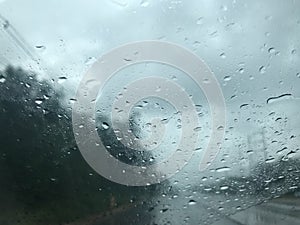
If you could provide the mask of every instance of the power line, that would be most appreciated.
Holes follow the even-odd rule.
[[[26,42],[15,28],[11,25],[7,19],[0,14],[0,20],[1,28],[0,30],[10,38],[17,48],[20,48],[25,54],[27,56],[32,60],[37,62],[38,61],[38,57],[35,55],[31,49],[30,45]]]

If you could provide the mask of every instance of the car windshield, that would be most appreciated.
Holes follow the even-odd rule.
[[[295,225],[300,224],[300,57],[300,1],[260,0],[247,1],[231,0],[218,1],[212,0],[138,0],[44,1],[0,0],[0,141],[0,225],[180,225],[184,224],[233,225]]]

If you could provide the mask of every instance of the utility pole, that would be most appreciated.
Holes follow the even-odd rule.
[[[262,151],[263,153],[263,160],[265,161],[267,158],[267,146],[265,136],[265,131],[263,127],[262,129],[249,135],[248,136],[247,142],[248,144],[248,151],[251,152],[252,152],[250,157],[249,155],[249,169],[251,170],[256,164],[259,160],[259,158],[261,154]],[[253,154],[254,156],[254,157],[252,156]]]

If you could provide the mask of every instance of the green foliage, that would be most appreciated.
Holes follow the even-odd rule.
[[[54,181],[64,176],[63,166],[63,162],[66,155],[64,143],[67,143],[70,128],[68,125],[68,119],[59,105],[59,100],[60,95],[52,90],[47,82],[43,81],[38,81],[34,74],[28,74],[22,70],[8,67],[4,73],[5,81],[0,87],[0,107],[1,111],[0,116],[1,126],[0,139],[2,140],[1,151],[1,166],[7,177],[5,186],[16,193],[18,193],[18,197],[27,203],[43,202],[58,196],[57,195],[63,187],[63,183]],[[48,195],[44,195],[45,191],[47,191]]]
[[[111,209],[111,200],[113,195],[116,205],[129,204],[131,198],[141,196],[149,190],[141,188],[131,188],[113,183],[94,173],[84,160],[76,146],[72,130],[70,115],[60,103],[63,94],[55,91],[47,81],[39,80],[36,75],[14,67],[9,67],[1,73],[0,92],[0,138],[1,142],[0,153],[0,200],[0,208],[7,208],[0,215],[0,225],[8,218],[17,213],[24,215],[31,224],[38,224],[51,223],[56,224],[75,219],[99,212]],[[9,211],[8,204],[14,212]],[[14,224],[11,220],[8,224]]]

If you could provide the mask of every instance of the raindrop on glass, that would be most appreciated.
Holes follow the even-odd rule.
[[[105,130],[109,129],[109,127],[108,123],[104,122],[103,121],[102,126]]]
[[[262,75],[263,74],[266,72],[266,68],[263,66],[262,65],[259,69],[259,71]]]
[[[63,77],[59,77],[58,80],[58,84],[60,84],[64,83],[67,79],[67,77],[61,76]]]

